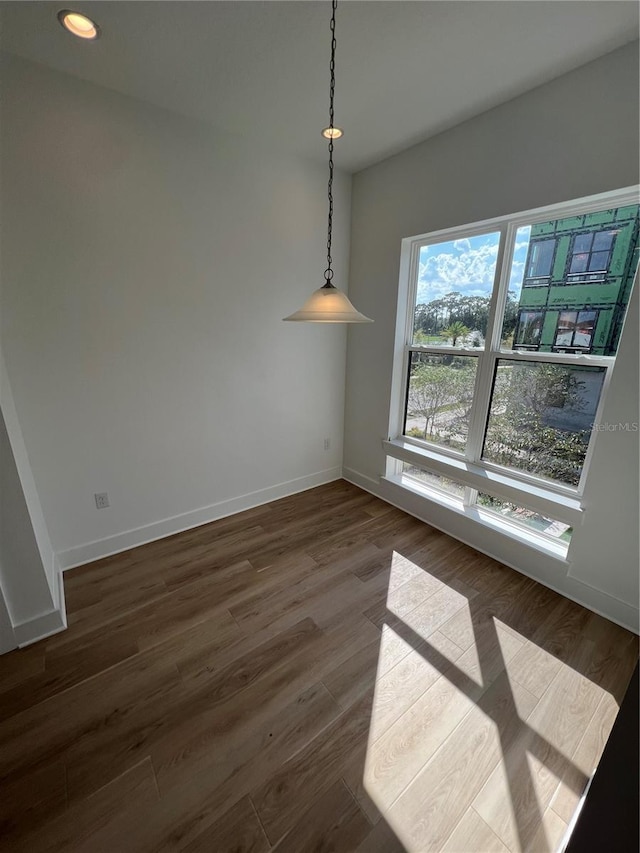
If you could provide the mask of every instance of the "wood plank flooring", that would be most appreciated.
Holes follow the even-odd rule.
[[[342,853],[556,851],[603,749],[638,656],[638,640],[632,634],[341,480],[76,569],[64,575],[70,630],[0,658],[0,850],[36,853],[40,851],[264,853]]]

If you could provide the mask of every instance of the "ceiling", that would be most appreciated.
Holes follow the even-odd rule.
[[[205,121],[218,128],[259,139],[264,145],[325,162],[326,145],[319,132],[328,122],[328,96],[331,5],[327,0],[278,2],[161,0],[14,2],[0,2],[1,45],[4,50],[169,109]],[[633,0],[484,0],[341,2],[337,11],[336,122],[346,133],[336,146],[336,165],[354,172],[425,139],[638,38],[638,4]],[[60,7],[86,12],[102,26],[102,37],[94,43],[82,42],[62,30],[55,17]]]

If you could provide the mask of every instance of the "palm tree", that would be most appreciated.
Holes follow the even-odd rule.
[[[452,341],[452,346],[455,347],[458,339],[463,338],[470,333],[469,328],[459,321],[455,321],[441,332],[441,336],[448,339],[449,337]]]

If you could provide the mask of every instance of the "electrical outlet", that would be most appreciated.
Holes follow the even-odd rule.
[[[110,506],[109,502],[108,493],[97,493],[94,495],[95,499],[96,506],[99,510],[101,508],[105,508]]]
[[[325,438],[324,441],[324,450],[327,451],[330,449],[330,438]]]

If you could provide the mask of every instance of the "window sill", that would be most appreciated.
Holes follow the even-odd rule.
[[[494,531],[563,563],[568,563],[568,544],[562,541],[554,542],[543,536],[514,524],[494,513],[477,507],[465,507],[462,500],[439,492],[415,481],[410,481],[401,475],[390,475],[381,478],[381,482],[392,485],[419,497],[431,501]]]
[[[524,504],[531,509],[550,516],[573,527],[580,526],[583,518],[583,508],[578,497],[571,494],[556,492],[529,481],[525,482],[516,478],[438,451],[418,446],[404,439],[383,440],[383,446],[387,455],[424,468],[442,476],[456,480],[464,485],[507,501]],[[473,508],[477,512],[484,512]]]

